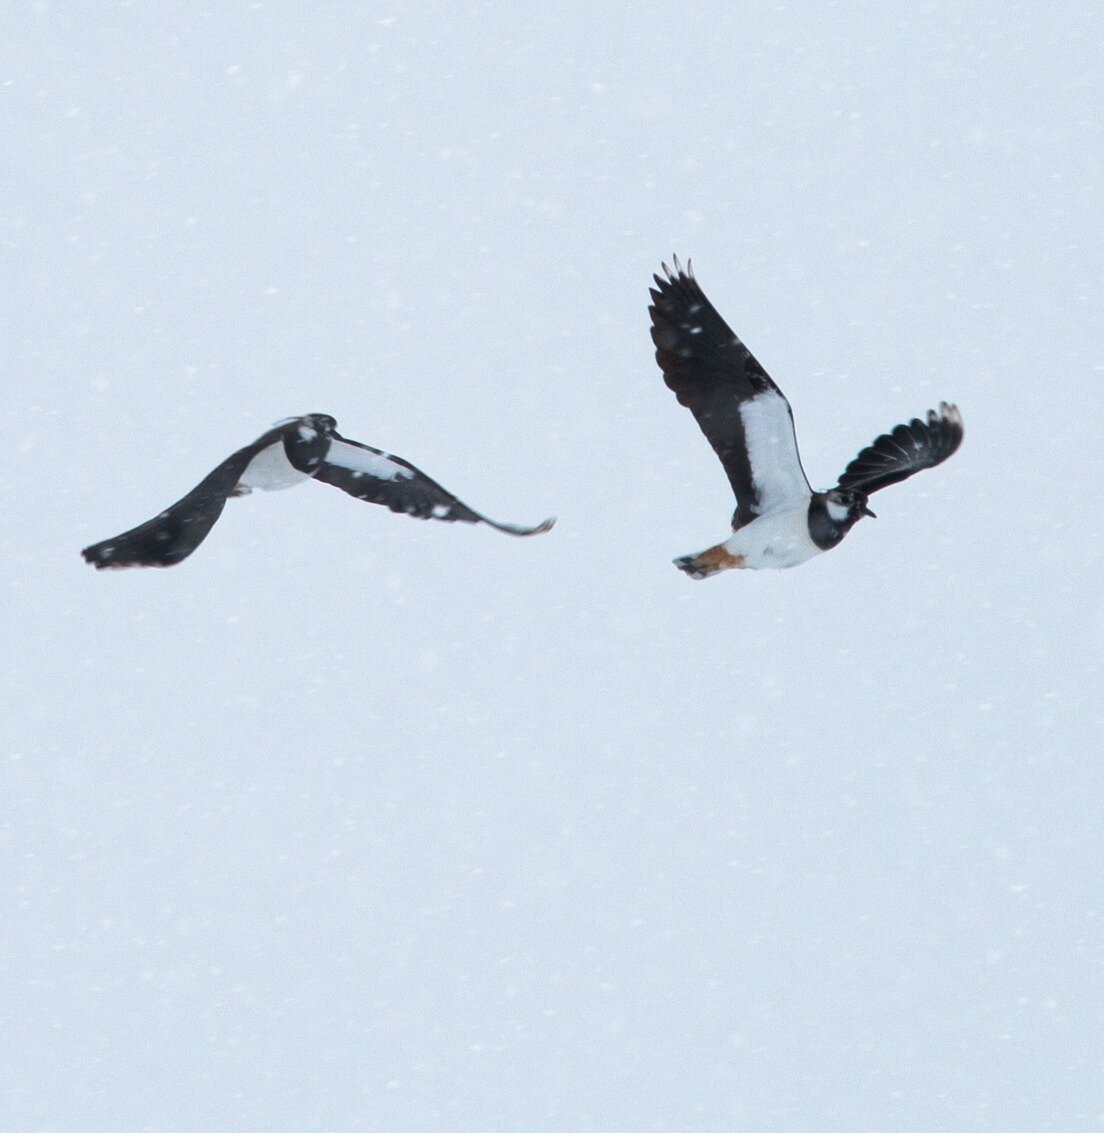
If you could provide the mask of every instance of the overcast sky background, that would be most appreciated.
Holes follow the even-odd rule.
[[[2,15],[4,470],[3,718],[0,1123],[6,1129],[727,1130],[745,1128],[1081,1128],[1104,1115],[1102,574],[1104,13],[1096,2],[745,5],[444,3],[13,3]],[[655,367],[646,311],[649,276],[672,251],[692,257],[703,288],[791,398],[808,476],[824,488],[873,436],[947,398],[963,408],[967,442],[950,462],[886,492],[838,550],[796,569],[690,582],[669,561],[723,537],[733,502],[719,464]],[[93,573],[78,549],[150,517],[278,417],[330,412],[347,435],[404,456],[495,519],[559,524],[539,540],[410,520],[317,485],[232,502],[198,554],[173,570]]]

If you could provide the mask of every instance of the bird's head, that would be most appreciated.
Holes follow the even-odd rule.
[[[337,429],[337,421],[331,416],[325,414],[313,413],[307,415],[302,419],[302,423],[307,425],[315,430],[324,436],[329,436]]]
[[[868,495],[855,489],[836,488],[825,493],[825,506],[831,520],[835,523],[848,528],[864,516],[876,518],[875,514],[868,508]]]

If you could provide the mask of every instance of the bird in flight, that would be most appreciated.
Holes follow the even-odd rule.
[[[184,497],[148,521],[124,533],[83,549],[83,558],[98,569],[174,565],[187,557],[202,543],[221,514],[228,498],[245,495],[254,489],[269,491],[284,489],[310,479],[335,486],[356,498],[383,505],[394,511],[419,518],[485,524],[512,535],[525,536],[547,532],[556,520],[550,518],[532,528],[498,523],[471,509],[417,468],[403,459],[341,436],[334,418],[324,414],[310,414],[279,421],[261,436],[223,461]]]
[[[800,461],[790,406],[779,388],[707,299],[688,264],[684,271],[676,258],[673,271],[662,264],[664,277],[654,276],[651,334],[665,382],[690,411],[720,459],[737,499],[730,538],[704,551],[673,560],[691,578],[702,579],[728,569],[790,568],[836,546],[861,517],[875,515],[867,506],[870,494],[943,462],[958,449],[965,431],[958,408],[948,403],[877,438],[848,465],[835,487],[821,493],[811,489]]]

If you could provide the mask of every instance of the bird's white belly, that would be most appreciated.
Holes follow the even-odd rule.
[[[724,545],[729,553],[743,558],[745,567],[751,569],[778,569],[792,567],[805,562],[823,551],[811,538],[808,527],[808,498],[798,506],[759,517],[736,532]]]
[[[311,477],[294,468],[288,459],[282,441],[278,441],[264,449],[252,459],[240,478],[240,483],[249,488],[267,491],[274,491],[289,488]]]

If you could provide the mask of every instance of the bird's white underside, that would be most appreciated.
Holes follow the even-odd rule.
[[[265,491],[276,491],[292,487],[311,477],[294,468],[287,457],[283,442],[279,440],[265,448],[252,459],[240,478],[240,483],[249,488]]]
[[[801,466],[791,414],[786,400],[776,391],[767,390],[742,403],[739,408],[753,481],[760,503],[759,512],[762,516],[794,506],[798,501],[809,498],[810,489]]]
[[[808,513],[811,496],[807,489],[798,503],[759,517],[739,529],[723,545],[731,555],[743,557],[746,569],[778,569],[792,567],[807,561],[823,551],[811,538],[808,526]]]

